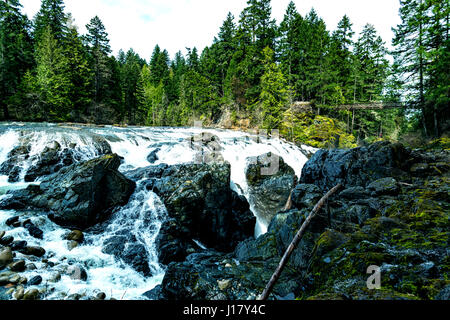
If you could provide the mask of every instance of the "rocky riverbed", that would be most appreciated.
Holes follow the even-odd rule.
[[[66,139],[52,137],[38,152],[31,146],[32,136],[23,132],[21,142],[11,145],[0,166],[9,181],[8,190],[0,198],[0,299],[34,300],[41,299],[101,300],[105,299],[236,300],[256,299],[265,286],[295,234],[317,201],[339,182],[345,187],[327,202],[296,249],[269,299],[304,299],[449,299],[449,152],[445,150],[427,151],[411,150],[400,145],[384,142],[350,150],[318,150],[307,163],[304,154],[290,146],[269,141],[263,146],[245,138],[241,142],[225,133],[190,133],[181,139],[179,130],[169,140],[163,132],[135,132],[127,135],[109,130],[75,134],[86,140],[75,145]],[[381,288],[373,290],[367,287],[369,266],[377,266],[381,276]],[[189,155],[185,161],[175,161],[166,155],[172,151]],[[229,155],[239,149],[243,153],[246,161]],[[151,138],[160,133],[166,141],[156,142]],[[88,144],[89,157],[79,151]],[[275,167],[273,174],[266,174]]]
[[[161,282],[171,262],[184,262],[193,254],[202,254],[206,251],[230,255],[240,243],[262,233],[267,226],[258,211],[267,203],[279,208],[283,207],[307,159],[302,149],[280,141],[250,137],[242,133],[214,131],[206,133],[198,130],[132,128],[134,129],[61,127],[50,125],[12,125],[5,128],[0,126],[0,215],[0,299],[69,299],[73,300],[118,299],[143,299],[154,298],[145,293]],[[264,194],[264,188],[254,189],[247,184],[249,163],[265,152],[279,154],[292,166],[280,176],[274,177],[272,184],[266,177],[260,181],[278,187],[280,195],[272,198],[260,197],[256,210],[250,195]],[[282,181],[292,181],[284,187]]]

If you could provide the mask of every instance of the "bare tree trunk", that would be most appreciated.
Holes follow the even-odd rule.
[[[340,189],[343,185],[339,184],[333,188],[324,196],[321,199],[315,206],[295,236],[291,243],[287,249],[278,266],[260,297],[259,296],[258,300],[267,300],[272,290],[275,285],[288,261],[294,250],[298,245],[311,221],[317,214],[322,207],[328,199],[331,196]]]

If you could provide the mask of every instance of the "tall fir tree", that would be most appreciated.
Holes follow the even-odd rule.
[[[111,76],[111,71],[109,67],[109,59],[108,55],[112,52],[109,43],[108,35],[102,22],[98,16],[94,16],[86,26],[88,32],[85,37],[85,41],[89,49],[91,63],[90,64],[94,73],[93,90],[94,103],[100,103],[105,101],[109,97],[107,96],[108,90],[108,86]]]
[[[41,6],[39,11],[36,15],[34,19],[34,38],[36,42],[40,42],[41,38],[46,31],[47,27],[50,27],[51,32],[56,40],[61,40],[67,32],[67,26],[66,24],[67,16],[64,11],[65,7],[63,0],[42,0]]]
[[[10,102],[10,98],[17,94],[20,83],[24,74],[33,66],[32,40],[30,36],[30,23],[25,15],[21,14],[21,5],[18,0],[0,1],[0,110],[3,114],[3,119],[9,119],[10,115],[9,106]]]
[[[263,116],[263,122],[264,128],[270,130],[279,128],[282,119],[282,115],[287,105],[288,101],[289,93],[288,94],[289,89],[286,81],[279,67],[274,60],[274,51],[268,47],[263,50],[264,56],[264,73],[261,80],[261,89],[260,100]]]

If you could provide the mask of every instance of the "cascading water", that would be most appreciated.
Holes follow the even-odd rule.
[[[8,230],[8,234],[18,239],[28,241],[29,245],[44,247],[49,258],[47,264],[36,259],[36,269],[27,271],[22,275],[29,279],[39,274],[45,279],[51,279],[59,269],[62,276],[60,281],[46,284],[55,289],[47,293],[46,299],[61,299],[68,295],[76,293],[85,293],[92,296],[97,290],[106,293],[107,298],[126,299],[144,299],[142,294],[160,283],[164,275],[164,269],[158,262],[155,241],[162,223],[166,217],[166,209],[156,194],[146,189],[142,180],[137,182],[137,187],[128,204],[117,210],[101,233],[85,232],[85,242],[76,248],[69,250],[62,238],[69,230],[59,227],[48,219],[45,212],[26,212],[22,218],[30,218],[33,223],[44,231],[44,237],[41,241],[30,236],[26,229],[22,228],[9,229],[5,224],[5,220],[18,214],[14,211],[0,211],[0,230]],[[125,159],[119,169],[125,175],[127,171],[149,166],[148,155],[156,149],[158,157],[154,165],[165,163],[169,165],[192,162],[196,160],[196,151],[192,147],[190,142],[192,137],[206,132],[218,137],[223,159],[231,164],[231,186],[235,191],[249,199],[248,189],[245,173],[247,158],[271,152],[280,156],[300,176],[301,170],[307,159],[302,148],[278,139],[258,138],[247,133],[227,130],[196,128],[134,128],[63,126],[51,124],[28,124],[6,123],[0,125],[0,165],[6,161],[11,150],[21,145],[29,145],[31,149],[28,157],[20,163],[22,169],[18,183],[10,183],[7,176],[0,175],[0,201],[8,190],[24,188],[28,185],[24,180],[25,171],[37,161],[41,152],[56,141],[63,149],[70,148],[74,151],[75,161],[83,161],[99,156],[99,146],[96,137],[101,136],[109,143],[112,151]],[[102,252],[105,243],[112,234],[131,233],[146,249],[152,276],[146,277],[113,256]],[[74,280],[64,273],[64,268],[73,263],[83,266],[87,269],[89,276],[87,281]],[[257,236],[267,231],[267,225],[258,222],[255,232]],[[250,203],[252,211],[258,216]]]

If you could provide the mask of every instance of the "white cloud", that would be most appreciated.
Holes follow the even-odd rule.
[[[112,48],[115,54],[121,49],[126,50],[133,48],[142,58],[149,59],[155,45],[159,44],[162,48],[167,49],[172,57],[179,50],[185,51],[186,46],[191,48],[195,46],[201,50],[212,42],[229,11],[238,19],[240,13],[246,5],[247,0],[65,0],[66,12],[71,12],[81,33],[85,33],[85,26],[91,18],[97,15],[101,18],[109,35]],[[329,30],[334,30],[344,14],[348,15],[353,23],[355,32],[359,33],[367,22],[374,25],[389,46],[392,36],[391,28],[399,23],[398,12],[398,0],[295,0],[298,11],[304,16],[314,7],[318,13],[325,21]],[[288,4],[291,0],[272,0],[273,14],[278,23],[282,20]],[[31,19],[40,8],[40,0],[20,0],[24,7],[24,11]]]

